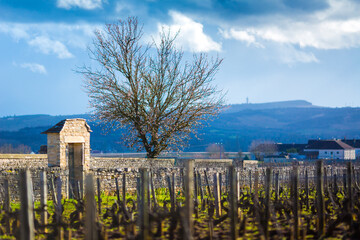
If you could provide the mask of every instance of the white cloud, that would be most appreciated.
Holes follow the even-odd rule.
[[[278,53],[280,60],[280,61],[289,65],[292,65],[298,62],[304,63],[319,62],[319,61],[316,57],[312,52],[301,51],[295,48],[291,45],[287,45],[280,48],[279,47]]]
[[[177,38],[177,43],[185,50],[195,52],[221,51],[221,44],[214,41],[209,36],[204,33],[202,24],[197,22],[186,16],[174,11],[170,11],[169,13],[172,18],[173,22],[171,25],[159,24],[157,29],[160,31],[165,28],[165,29],[169,28],[172,33],[180,32]]]
[[[60,58],[68,58],[73,56],[68,49],[68,46],[85,49],[89,43],[95,29],[103,26],[82,23],[80,24],[48,23],[22,23],[0,22],[0,34],[2,33],[11,36],[16,41],[23,40],[31,46],[35,48],[40,52],[46,54],[55,54]]]
[[[37,63],[24,63],[19,65],[21,66],[20,67],[27,69],[29,69],[31,71],[35,73],[46,74],[47,72],[45,66],[42,65]]]
[[[220,32],[223,36],[224,38],[229,39],[233,39],[245,42],[249,45],[254,45],[254,46],[263,48],[264,46],[258,42],[256,40],[255,36],[246,31],[240,31],[233,29],[229,29],[231,30],[225,31],[220,30]]]
[[[68,50],[64,44],[59,41],[55,40],[52,40],[44,36],[40,36],[28,41],[29,45],[36,47],[39,51],[45,54],[50,54],[52,53],[57,54],[58,57],[62,59],[66,58],[70,58],[74,56],[68,51]]]
[[[346,20],[330,20],[319,22],[299,22],[283,21],[284,23],[279,23],[275,25],[267,25],[265,26],[248,28],[240,30],[241,32],[245,32],[254,36],[259,40],[263,40],[281,43],[297,45],[303,48],[308,47],[319,49],[339,49],[356,47],[360,47],[360,18],[356,19]],[[231,30],[236,32],[238,30],[231,29]],[[232,37],[236,39],[235,36]]]
[[[11,24],[4,23],[0,23],[0,32],[3,33],[8,34],[12,37],[17,40],[29,37],[27,32],[26,31],[26,27],[24,26],[19,26],[15,27]]]
[[[57,0],[57,7],[66,9],[70,9],[74,7],[82,8],[87,10],[91,10],[102,7],[102,0]]]
[[[285,52],[289,53],[289,57],[280,56],[286,62],[292,62],[296,61],[305,62],[317,62],[318,60],[314,54],[306,51],[307,48],[319,49],[322,50],[355,48],[360,47],[360,18],[358,13],[360,12],[360,5],[346,0],[339,1],[333,0],[329,0],[330,7],[325,10],[317,12],[311,15],[298,16],[295,18],[292,16],[271,16],[259,17],[258,21],[256,25],[241,25],[241,24],[220,30],[220,32],[225,39],[233,39],[245,42],[249,45],[256,44],[266,47],[273,43],[283,46]],[[289,47],[292,46],[291,51]]]

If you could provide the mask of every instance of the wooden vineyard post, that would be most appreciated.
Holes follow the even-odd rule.
[[[353,163],[349,162],[347,164],[347,191],[349,203],[349,212],[352,212],[353,208],[353,192],[352,173],[352,164]]]
[[[20,239],[23,240],[31,240],[35,239],[34,226],[34,221],[33,202],[33,198],[32,194],[33,192],[31,180],[30,173],[28,169],[21,171],[20,176],[20,187],[19,185],[20,193],[21,206],[20,211]]]
[[[140,197],[139,206],[139,217],[140,239],[149,239],[149,214],[148,201],[149,187],[148,189],[149,183],[149,177],[148,170],[145,168],[141,168],[140,171],[140,189],[139,193]]]
[[[51,180],[50,185],[51,183],[51,190],[52,198],[55,206],[57,203],[57,199],[55,186],[54,179],[52,176]]]
[[[85,240],[96,240],[98,239],[96,223],[95,221],[96,219],[96,204],[95,199],[94,182],[93,177],[90,173],[86,175],[85,184],[85,236]]]
[[[317,182],[316,186],[317,202],[318,225],[318,237],[319,237],[325,233],[325,204],[324,199],[323,180],[323,163],[320,159],[317,163]]]
[[[79,198],[79,199],[83,199],[83,184],[82,179],[81,181],[77,181],[77,194]]]
[[[166,176],[166,179],[167,181],[170,194],[171,210],[171,212],[174,212],[175,210],[174,192],[171,182],[170,176]]]
[[[229,174],[228,169],[226,169],[225,174],[225,192],[229,192]]]
[[[212,194],[210,187],[209,180],[206,172],[204,169],[204,176],[207,188],[208,194],[209,194],[209,198],[212,198],[213,197]]]
[[[58,237],[59,239],[63,239],[63,230],[61,226],[62,222],[62,202],[61,204],[62,196],[62,184],[60,176],[55,178],[56,190],[57,193],[56,194],[57,198],[56,203],[57,203],[55,207],[56,220],[56,224],[58,231]]]
[[[249,174],[249,189],[251,195],[252,192],[252,173],[250,169]]]
[[[238,234],[237,223],[238,217],[237,198],[236,200],[237,194],[237,177],[236,172],[234,166],[229,166],[229,172],[228,170],[229,175],[230,189],[229,204],[229,208],[230,226],[231,224],[230,230],[231,230],[230,234],[230,238],[233,240],[237,239]]]
[[[202,186],[202,180],[200,172],[197,172],[198,181],[200,194],[201,202],[202,204],[204,201],[204,194]],[[205,205],[201,204],[202,206],[202,210],[204,210],[204,206]]]
[[[5,196],[4,203],[4,209],[6,214],[10,214],[11,210],[10,203],[10,197],[9,182],[7,176],[4,181],[4,192]],[[6,232],[7,234],[11,234],[11,226],[10,219],[8,216],[6,219]]]
[[[122,186],[122,192],[123,194],[122,197],[124,209],[126,206],[126,175],[127,174],[123,173]]]
[[[150,182],[151,178],[150,177],[152,172],[151,169],[150,169],[147,174],[148,174],[147,193],[147,200],[148,208],[148,212],[151,212],[152,211],[151,202],[151,180]]]
[[[276,172],[275,177],[275,200],[278,201],[279,199],[279,172]]]
[[[195,203],[195,207],[197,210],[199,206],[198,201],[198,187],[197,178],[197,174],[194,170],[194,182],[193,180],[194,184],[194,195]]]
[[[156,210],[158,206],[157,203],[156,195],[155,190],[153,178],[153,172],[150,172],[150,181],[151,189],[151,193],[153,197],[153,201],[154,207]]]
[[[333,177],[333,189],[335,196],[338,192],[338,188],[337,179],[337,174],[335,173]]]
[[[223,186],[222,181],[222,173],[219,173],[219,182],[220,196],[222,195],[222,184]]]
[[[256,169],[255,173],[254,186],[254,202],[255,200],[258,204],[258,192],[259,188],[258,190],[259,186],[258,187],[259,183],[259,173]]]
[[[115,177],[115,181],[116,191],[117,201],[119,205],[120,203],[120,192],[119,188],[118,179],[119,178]]]
[[[174,194],[174,200],[173,198],[174,202],[174,205],[176,205],[176,182],[175,173],[172,173],[172,187]],[[156,197],[155,200],[156,202]],[[155,195],[154,196],[155,198]]]
[[[240,191],[241,193],[240,184],[240,172],[237,172],[237,200],[240,200]]]
[[[265,238],[268,239],[269,239],[269,228],[270,214],[270,210],[271,192],[271,184],[272,174],[272,170],[271,168],[267,168],[266,171],[266,177],[265,196],[265,219],[264,230]]]
[[[218,173],[214,173],[213,177],[214,191],[215,205],[216,213],[216,217],[218,218],[222,215],[221,204],[220,192],[219,177],[218,178],[219,174]]]
[[[328,168],[324,167],[324,175],[323,173],[324,177],[324,188],[326,192],[328,188],[327,170],[327,169]]]
[[[186,189],[185,188],[185,181],[184,172],[184,168],[181,168],[180,171],[180,181],[182,190],[185,194]]]
[[[100,178],[97,178],[97,187],[98,203],[98,215],[100,218],[102,210],[101,209],[101,205],[102,201],[101,196],[101,187]]]
[[[65,197],[66,199],[73,198],[72,193],[68,190],[70,190],[70,179],[69,181],[70,175],[68,174],[64,177],[65,181],[65,190],[64,194],[65,192]]]
[[[44,231],[46,234],[46,226],[48,222],[47,207],[47,191],[48,193],[47,186],[47,182],[46,171],[44,170],[43,169],[40,173],[40,200],[41,218],[41,225],[45,226],[44,227]]]
[[[293,198],[292,202],[293,204],[294,222],[294,229],[295,239],[300,239],[299,226],[299,201],[298,186],[299,188],[298,179],[298,170],[297,166],[294,166],[293,170],[292,179],[293,185],[292,183],[293,188],[292,192],[293,194]]]
[[[194,211],[193,203],[193,199],[192,192],[193,194],[193,189],[192,189],[194,185],[193,182],[194,164],[194,160],[189,160],[186,162],[186,166],[185,187],[186,185],[185,194],[185,206],[184,233],[184,239],[189,240],[193,239],[193,209]],[[205,178],[207,179],[206,176],[205,174]]]
[[[310,207],[309,202],[309,181],[308,174],[308,170],[306,167],[305,176],[305,189],[306,201],[306,205],[307,211]]]

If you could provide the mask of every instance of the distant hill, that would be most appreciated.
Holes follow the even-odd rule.
[[[309,102],[304,100],[293,100],[291,101],[272,102],[266,103],[252,103],[234,104],[227,106],[227,107],[224,112],[229,113],[239,112],[240,111],[249,109],[254,110],[268,109],[285,108],[313,108],[318,106],[311,105],[313,104]]]
[[[210,122],[208,127],[200,130],[200,140],[191,138],[189,147],[184,151],[204,151],[209,144],[214,143],[219,143],[223,144],[226,151],[237,151],[241,150],[246,151],[253,140],[269,140],[286,143],[306,143],[309,138],[360,138],[360,108],[328,108],[315,106],[308,102],[300,100],[292,101],[257,104],[241,104],[229,105],[214,121]],[[46,144],[46,136],[40,133],[60,121],[67,118],[81,118],[90,119],[89,115],[84,114],[82,115],[54,116],[46,115],[31,115],[0,118],[0,145],[6,143],[30,145],[33,151],[37,151],[42,144]],[[92,149],[106,152],[129,152],[130,150],[121,145],[121,131],[112,131],[105,135],[103,130],[93,122],[89,121],[89,124],[93,131],[91,135],[91,145]]]
[[[47,126],[55,125],[58,122],[64,119],[69,118],[82,118],[89,119],[89,115],[85,114],[73,115],[60,115],[54,116],[42,114],[39,114],[35,115],[12,116],[0,118],[0,131],[17,131],[23,128],[27,128]]]

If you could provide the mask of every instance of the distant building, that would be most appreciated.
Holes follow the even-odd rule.
[[[360,139],[344,139],[341,141],[349,145],[354,148],[355,148],[355,153],[356,159],[360,159]]]
[[[280,154],[291,153],[299,153],[299,154],[303,153],[304,150],[307,145],[308,144],[299,144],[291,143],[293,144],[281,143],[276,143],[276,145],[277,151],[280,156]]]
[[[47,145],[41,145],[39,150],[38,153],[41,154],[47,154]]]
[[[356,149],[340,140],[309,140],[307,145],[304,150],[305,154],[306,153],[308,152],[313,154],[317,152],[318,154],[318,159],[338,159],[351,160],[356,158],[355,151],[355,150]]]

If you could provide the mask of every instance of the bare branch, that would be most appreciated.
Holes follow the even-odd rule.
[[[145,45],[140,42],[143,35],[142,27],[140,27],[137,18],[131,17],[126,20],[111,24],[107,24],[104,31],[96,31],[92,46],[89,50],[90,57],[98,63],[100,67],[96,70],[89,67],[84,67],[78,70],[84,77],[84,85],[90,99],[90,104],[97,118],[113,127],[124,128],[128,130],[123,137],[124,142],[129,147],[147,151],[148,157],[156,157],[163,151],[181,149],[192,134],[196,134],[196,130],[203,126],[209,120],[218,114],[224,103],[223,98],[224,94],[215,87],[212,83],[223,59],[210,59],[206,54],[194,55],[191,62],[183,62],[183,52],[175,47],[176,35],[172,36],[170,32],[164,30],[160,34],[160,42]]]

